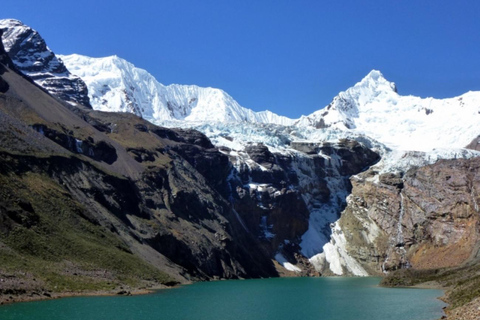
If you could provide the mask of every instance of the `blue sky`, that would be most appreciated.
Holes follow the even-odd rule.
[[[294,118],[313,112],[326,106],[336,94],[358,82],[372,69],[379,69],[388,80],[396,82],[400,94],[442,98],[455,96],[471,90],[480,90],[480,1],[448,1],[444,0],[404,1],[295,1],[207,0],[143,1],[105,0],[65,1],[7,0],[2,3],[0,18],[16,18],[40,32],[55,53],[64,54],[76,53],[97,57],[115,54],[150,72],[163,84],[177,83],[216,87],[226,91],[243,106],[258,111],[267,109]]]

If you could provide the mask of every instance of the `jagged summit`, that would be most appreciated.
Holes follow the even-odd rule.
[[[386,80],[382,73],[377,70],[372,70],[360,81],[345,91],[339,93],[326,108],[317,111],[307,116],[303,116],[295,122],[300,126],[312,126],[320,129],[330,127],[335,127],[343,130],[348,129],[353,129],[356,127],[354,119],[359,117],[359,107],[368,103],[377,97],[394,93],[397,93],[395,84]]]
[[[381,72],[374,69],[359,82],[352,87],[343,92],[340,92],[337,97],[335,97],[330,105],[326,107],[325,111],[333,111],[327,119],[333,124],[338,124],[343,123],[346,128],[352,129],[356,127],[354,119],[359,117],[361,111],[361,107],[371,102],[375,99],[381,98],[397,92],[395,84],[386,80]],[[335,118],[334,112],[336,110],[340,113],[338,118]]]
[[[5,49],[19,71],[28,76],[41,86],[54,95],[63,100],[74,103],[78,103],[88,107],[90,106],[86,84],[78,77],[71,74],[64,65],[47,46],[44,40],[37,31],[25,25],[21,21],[14,19],[4,19],[0,21],[0,29],[4,31],[1,39],[4,45]]]
[[[157,81],[151,74],[116,56],[100,58],[93,58],[75,54],[66,56],[60,56],[70,71],[83,79],[89,88],[90,98],[94,109],[106,111],[117,111],[134,113],[154,123],[160,124],[166,121],[211,122],[256,122],[289,125],[294,121],[289,118],[280,116],[268,111],[257,113],[241,106],[229,95],[221,89],[207,87],[203,88],[195,85],[182,85],[174,84],[166,86]]]
[[[1,19],[0,22],[3,26],[10,27],[23,27],[28,28],[27,26],[23,24],[23,22],[17,19],[9,18],[5,19]]]

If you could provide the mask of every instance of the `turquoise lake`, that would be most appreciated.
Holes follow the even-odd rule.
[[[29,319],[108,320],[164,319],[173,320],[239,320],[243,319],[278,320],[314,319],[319,320],[433,320],[442,317],[442,308],[445,304],[436,298],[443,294],[441,290],[419,289],[394,289],[377,287],[380,278],[279,278],[275,279],[239,280],[197,283],[172,289],[160,290],[152,294],[135,296],[78,297],[0,306],[0,319]]]

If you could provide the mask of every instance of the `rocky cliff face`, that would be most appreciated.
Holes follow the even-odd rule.
[[[479,197],[478,190],[480,182],[478,172],[480,163],[478,158],[454,160],[441,160],[434,164],[409,170],[405,173],[395,173],[382,174],[376,179],[372,179],[376,174],[371,170],[352,178],[353,190],[348,200],[348,204],[339,222],[347,240],[349,253],[372,274],[378,274],[401,268],[430,269],[434,268],[457,267],[472,259],[478,252],[480,210],[478,205]]]
[[[465,147],[474,150],[480,151],[480,136],[479,136],[475,138]]]
[[[39,85],[55,96],[62,100],[90,107],[87,87],[83,80],[69,72],[64,65],[47,46],[44,40],[37,31],[25,25],[20,21],[12,19],[0,20],[0,29],[3,30],[2,40],[6,51],[13,61],[18,70],[32,79]]]

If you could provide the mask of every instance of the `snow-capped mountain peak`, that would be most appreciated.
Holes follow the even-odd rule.
[[[470,92],[458,97],[446,99],[423,98],[412,96],[402,96],[397,93],[395,83],[387,81],[379,71],[373,70],[359,82],[345,91],[339,93],[327,107],[311,114],[300,118],[295,125],[299,127],[330,128],[349,131],[368,136],[383,143],[391,149],[425,151],[442,148],[461,148],[467,146],[478,134],[478,124],[480,120],[480,92]]]
[[[356,127],[354,119],[359,117],[359,107],[377,99],[391,95],[396,95],[396,87],[394,83],[387,80],[379,70],[372,70],[359,82],[345,91],[339,93],[326,108],[317,111],[308,116],[303,116],[295,123],[300,126],[312,126],[318,128],[322,128],[331,127],[341,129],[352,129]]]
[[[18,20],[6,19],[0,21],[0,28],[4,31],[2,38],[6,50],[19,70],[26,74],[51,93],[67,101],[88,105],[90,99],[94,110],[132,112],[154,123],[172,126],[201,126],[206,123],[274,124],[297,127],[286,130],[308,140],[330,135],[314,130],[327,128],[336,135],[349,136],[367,136],[393,150],[431,151],[432,149],[465,147],[479,134],[477,126],[480,120],[480,92],[473,92],[454,98],[446,99],[422,98],[411,96],[402,96],[397,93],[395,84],[387,80],[380,71],[372,70],[360,81],[348,89],[339,93],[328,106],[295,121],[268,111],[256,112],[243,107],[229,95],[220,89],[174,84],[166,86],[157,81],[151,74],[116,56],[101,58],[91,58],[79,55],[55,56],[38,33]],[[251,138],[250,134],[244,139]]]
[[[330,118],[335,119],[334,113],[335,109],[339,112],[347,128],[354,128],[355,126],[353,118],[359,118],[359,107],[360,107],[369,103],[376,99],[388,99],[388,96],[396,96],[396,87],[394,83],[386,80],[380,71],[372,70],[370,73],[352,87],[343,92],[340,92],[337,97],[334,98],[331,104],[325,109],[333,112]],[[326,120],[330,120],[328,116]]]
[[[2,40],[6,51],[19,71],[28,76],[51,93],[63,100],[73,103],[79,103],[86,106],[90,106],[86,85],[79,77],[72,75],[50,49],[44,40],[37,31],[23,24],[21,21],[13,19],[4,19],[0,21],[0,29],[3,30]]]
[[[293,124],[293,120],[267,111],[257,113],[241,106],[229,95],[221,89],[209,87],[205,88],[194,85],[182,85],[174,84],[166,86],[157,81],[151,74],[116,56],[101,58],[92,58],[75,54],[66,56],[60,56],[70,71],[83,79],[87,84],[92,105],[94,109],[105,111],[111,111],[132,112],[156,124],[174,121],[203,122],[248,122],[271,123],[287,125]]]

